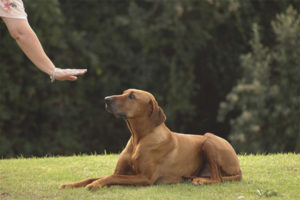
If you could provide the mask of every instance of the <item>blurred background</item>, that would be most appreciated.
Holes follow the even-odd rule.
[[[133,88],[146,90],[154,94],[167,117],[166,124],[172,131],[197,134],[212,132],[219,136],[228,139],[239,153],[300,152],[300,0],[294,0],[56,0],[23,0],[30,24],[37,34],[50,58],[61,68],[84,67],[88,68],[88,73],[76,82],[56,82],[52,85],[49,78],[32,65],[10,36],[4,23],[0,21],[0,158],[23,156],[69,155],[84,153],[119,153],[126,144],[130,134],[124,121],[106,112],[103,100],[105,96],[122,93],[124,89]]]

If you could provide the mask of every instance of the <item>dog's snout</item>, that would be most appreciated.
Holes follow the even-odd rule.
[[[110,104],[111,104],[113,100],[112,97],[105,97],[104,99],[105,103],[109,105]]]

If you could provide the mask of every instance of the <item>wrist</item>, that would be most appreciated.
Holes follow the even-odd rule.
[[[51,76],[56,69],[56,67],[50,67],[52,68],[48,68],[43,71],[50,76]]]
[[[56,80],[55,79],[57,68],[54,68],[50,74],[49,73],[51,83],[52,83]]]

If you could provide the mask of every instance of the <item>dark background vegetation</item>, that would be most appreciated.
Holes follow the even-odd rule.
[[[0,157],[59,155],[67,155],[82,153],[120,152],[130,136],[125,123],[105,111],[103,97],[119,93],[128,88],[136,88],[146,90],[154,94],[167,116],[166,124],[174,131],[197,134],[212,132],[231,141],[238,152],[258,153],[283,152],[300,152],[300,71],[300,32],[300,0],[62,0],[24,0],[29,21],[42,43],[47,53],[57,66],[62,68],[77,67],[88,67],[88,73],[76,82],[56,82],[52,84],[47,76],[39,71],[24,55],[10,36],[3,22],[0,23]]]

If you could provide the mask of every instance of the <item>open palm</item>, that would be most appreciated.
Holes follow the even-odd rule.
[[[55,72],[53,76],[53,77],[55,80],[64,81],[66,80],[73,81],[77,80],[77,76],[85,74],[87,71],[87,69],[64,69],[56,68]]]

